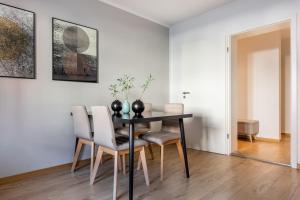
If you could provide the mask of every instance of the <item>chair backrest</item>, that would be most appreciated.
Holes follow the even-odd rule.
[[[180,103],[167,103],[169,104],[165,104],[164,108],[164,112],[170,113],[183,114],[184,112],[184,105]]]
[[[111,112],[107,106],[95,106],[91,107],[93,119],[94,129],[94,142],[99,145],[102,146],[113,149],[117,148],[115,137],[115,133],[112,118]]]
[[[150,103],[144,103],[144,106],[145,108],[143,112],[152,112],[152,104]]]
[[[150,103],[144,103],[144,108],[145,108],[143,112],[144,113],[148,113],[152,112],[152,104]],[[148,128],[150,127],[150,123],[148,122],[144,123],[139,123],[135,124],[135,126],[137,129],[140,128]]]
[[[169,113],[179,114],[183,114],[184,112],[184,105],[180,103],[167,103],[169,104],[165,104],[164,108],[164,112]],[[178,120],[163,120],[162,123],[162,130],[170,132],[178,133],[179,131],[179,124]]]
[[[72,106],[71,110],[73,119],[74,132],[75,136],[80,138],[89,139],[89,140],[92,138],[90,122],[89,121],[88,114],[85,106]]]

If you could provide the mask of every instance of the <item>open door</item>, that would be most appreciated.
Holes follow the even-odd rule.
[[[181,91],[180,94],[176,94],[178,100],[184,103],[186,112],[190,112],[194,114],[193,119],[188,120],[185,124],[188,147],[195,149],[224,154],[226,148],[224,132],[225,126],[224,122],[225,114],[223,99],[225,99],[225,93],[220,93],[220,87],[225,87],[224,84],[220,84],[220,81],[215,81],[215,79],[211,79],[211,76],[218,77],[218,80],[226,80],[222,73],[218,73],[213,66],[220,66],[220,70],[224,70],[220,61],[216,59],[211,59],[210,55],[218,53],[212,48],[206,48],[211,45],[208,41],[201,41],[190,38],[182,44],[181,48],[177,49],[176,55],[180,56],[181,63],[174,67],[181,70],[176,78],[176,82]],[[205,52],[200,55],[199,52]],[[220,98],[216,98],[217,94]]]
[[[228,42],[230,42],[231,49],[227,66],[231,66],[227,78],[230,97],[228,101],[228,121],[230,137],[228,149],[243,156],[260,160],[269,161],[274,163],[291,164],[291,159],[290,152],[291,148],[290,141],[290,135],[285,133],[292,133],[290,129],[292,122],[289,117],[292,115],[291,108],[291,84],[292,80],[291,71],[291,41],[290,20],[272,25],[258,28],[245,32],[233,35]],[[252,121],[254,120],[259,122],[259,130],[257,133],[241,132],[241,128],[238,122]],[[245,136],[256,139],[254,144],[249,141],[243,141],[240,136]]]

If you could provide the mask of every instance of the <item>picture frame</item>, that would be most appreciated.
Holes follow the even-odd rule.
[[[0,47],[0,78],[13,78],[32,79],[36,79],[36,13],[25,9],[2,3],[0,3],[0,29],[2,33],[0,36],[0,40],[2,45]]]
[[[52,80],[63,81],[87,82],[92,83],[98,83],[99,74],[98,76],[99,69],[98,62],[99,64],[98,45],[98,30],[90,27],[79,24],[56,18],[52,18]]]

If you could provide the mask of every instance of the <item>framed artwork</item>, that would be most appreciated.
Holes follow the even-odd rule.
[[[98,30],[77,24],[69,22],[55,18],[53,18],[52,21],[53,30],[52,34],[53,62],[53,67],[52,76],[53,80],[70,81],[91,82],[98,83]]]
[[[0,77],[22,78],[35,79],[35,13],[30,11],[0,3]]]

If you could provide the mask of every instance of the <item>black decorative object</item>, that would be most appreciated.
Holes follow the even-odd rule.
[[[59,19],[53,18],[52,23],[53,28],[52,37],[53,59],[53,70],[52,74],[53,80],[70,81],[89,82],[98,83],[98,30],[93,28],[88,27]]]
[[[0,3],[0,69],[0,77],[22,78],[31,79],[35,79],[35,13],[30,11],[7,5]]]
[[[122,102],[118,101],[120,100],[117,100],[113,101],[111,105],[111,109],[113,110],[115,115],[120,114],[120,112],[122,109]]]
[[[112,116],[113,121],[115,118],[121,118],[122,116],[122,114],[120,113],[114,113]]]
[[[133,102],[132,105],[132,111],[136,114],[134,115],[140,116],[141,114],[144,110],[145,109],[144,104],[141,100],[137,100]]]
[[[144,118],[142,114],[135,114],[133,117],[133,119],[140,119]]]

